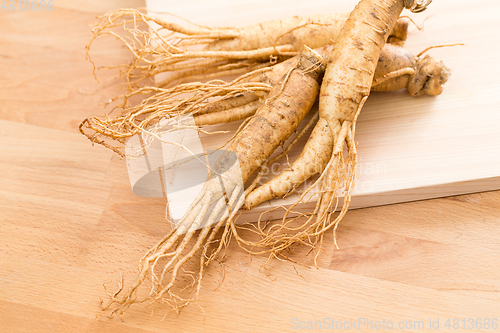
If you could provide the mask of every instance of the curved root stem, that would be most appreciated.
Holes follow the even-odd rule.
[[[355,178],[355,171],[357,160],[356,146],[354,140],[355,125],[351,122],[346,121],[341,125],[331,127],[334,140],[334,149],[329,161],[324,170],[316,181],[304,191],[296,201],[286,211],[283,218],[278,221],[262,223],[261,219],[250,227],[231,224],[233,236],[244,250],[252,254],[267,254],[271,257],[289,258],[282,252],[291,250],[294,245],[301,245],[310,247],[310,251],[315,251],[314,259],[315,265],[320,252],[313,250],[322,248],[324,236],[327,230],[332,230],[335,244],[337,247],[336,238],[337,226],[348,210]],[[300,214],[292,211],[312,189],[318,189],[318,199],[314,211],[309,214]],[[258,241],[250,241],[247,237],[241,236],[239,231],[243,230],[259,236]],[[343,192],[343,202],[339,210],[336,214],[339,204],[338,192]],[[344,146],[347,146],[347,154],[344,159]],[[297,216],[289,217],[292,213]]]

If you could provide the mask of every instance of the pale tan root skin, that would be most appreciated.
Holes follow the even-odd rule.
[[[335,40],[349,14],[347,13],[336,13],[330,14],[315,15],[306,17],[294,17],[278,20],[268,21],[236,29],[240,35],[236,38],[218,40],[211,43],[206,46],[206,50],[218,51],[225,50],[246,50],[259,49],[271,46],[286,45],[291,45],[296,51],[301,49],[305,45],[311,48],[315,48],[330,44]]]
[[[392,45],[386,44],[379,58],[375,72],[371,91],[392,91],[406,88],[412,96],[429,95],[439,95],[443,90],[443,86],[449,78],[449,70],[442,62],[429,56],[417,57],[401,47]],[[311,134],[309,140],[304,147],[303,151],[290,168],[268,182],[258,187],[247,195],[244,208],[250,209],[264,202],[287,194],[312,176],[321,173],[324,169],[331,156],[333,147],[333,137],[324,133],[328,127],[325,122],[321,121]]]
[[[439,60],[427,55],[424,57],[417,57],[401,47],[386,44],[378,62],[373,81],[371,91],[391,91],[406,88],[412,96],[431,95],[433,96],[441,94],[443,90],[443,86],[447,81],[451,71]]]
[[[194,115],[195,124],[199,126],[211,125],[215,124],[226,123],[239,120],[250,117],[255,114],[261,104],[260,100],[256,100],[242,106],[231,109],[208,114],[198,115]]]
[[[240,94],[240,95],[225,99],[221,99],[215,103],[208,104],[208,105],[199,109],[195,111],[195,116],[199,116],[212,113],[216,113],[240,107],[253,102],[259,99],[259,98],[255,93],[251,92],[244,92]]]
[[[292,134],[315,102],[320,78],[323,72],[323,64],[320,57],[313,51],[302,54],[295,68],[289,71],[282,79],[282,83],[275,86],[264,103],[241,133],[235,138],[228,151],[235,153],[239,160],[244,182],[250,177],[250,176],[270,154]]]
[[[284,171],[278,176],[272,180],[258,187],[247,195],[245,199],[245,209],[250,209],[261,203],[272,199],[276,197],[286,195],[305,181],[311,176],[320,173],[329,160],[333,146],[332,134],[325,120],[320,119],[310,135],[310,137],[296,161],[292,164],[290,168]]]

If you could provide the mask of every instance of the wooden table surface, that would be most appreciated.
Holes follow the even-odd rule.
[[[132,194],[124,162],[101,147],[93,147],[77,130],[78,123],[86,117],[102,113],[104,103],[120,90],[112,72],[100,71],[98,83],[93,79],[91,63],[85,61],[84,47],[91,36],[90,23],[95,22],[95,16],[118,7],[144,7],[144,1],[84,1],[56,0],[53,12],[11,12],[0,9],[0,332],[283,332],[337,324],[354,331],[385,331],[376,325],[393,325],[392,331],[405,332],[466,332],[499,332],[500,306],[500,191],[482,193],[355,210],[348,213],[341,225],[338,237],[340,250],[336,250],[330,237],[316,269],[285,262],[275,262],[267,269],[272,278],[259,271],[266,258],[249,256],[235,246],[231,246],[224,264],[224,279],[221,284],[221,266],[213,265],[207,272],[204,288],[198,302],[186,308],[178,315],[159,309],[151,316],[151,309],[137,306],[121,317],[111,320],[99,314],[99,299],[105,295],[103,285],[106,280],[117,281],[122,275],[127,283],[134,277],[138,259],[169,230],[164,219],[165,201],[161,198],[142,198]],[[108,48],[95,50],[99,59],[126,62],[129,54],[111,41]]]

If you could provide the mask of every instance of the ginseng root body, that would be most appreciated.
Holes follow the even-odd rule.
[[[406,88],[412,96],[429,95],[438,95],[443,91],[443,86],[447,81],[450,73],[448,68],[440,61],[429,56],[417,57],[407,51],[402,47],[386,44],[379,58],[372,84],[371,91],[392,91]],[[245,202],[245,208],[250,209],[268,200],[289,194],[306,180],[324,170],[331,157],[334,141],[326,121],[322,119],[316,125],[301,153],[289,168],[273,179],[258,187],[247,195]]]

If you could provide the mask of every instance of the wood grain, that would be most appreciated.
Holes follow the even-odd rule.
[[[500,191],[488,192],[354,210],[348,213],[339,230],[339,251],[328,236],[316,269],[305,249],[297,248],[294,257],[309,266],[275,261],[262,270],[266,257],[249,257],[232,242],[223,266],[210,265],[200,299],[177,315],[160,306],[152,316],[152,307],[135,306],[122,317],[111,320],[99,315],[100,298],[105,298],[103,283],[112,291],[122,275],[127,286],[134,277],[138,259],[170,229],[163,218],[165,203],[163,198],[143,198],[133,195],[124,162],[101,147],[94,147],[76,131],[82,118],[103,113],[104,102],[121,91],[112,72],[99,71],[99,83],[94,80],[91,64],[85,61],[84,47],[91,35],[89,24],[95,16],[122,4],[118,2],[83,2],[59,0],[53,13],[12,13],[0,11],[0,247],[0,332],[296,332],[295,324],[304,326],[328,319],[346,321],[364,319],[407,324],[406,328],[390,330],[401,332],[430,332],[430,320],[440,320],[440,332],[493,332],[493,329],[446,329],[446,318],[500,318],[500,271],[498,267],[500,252]],[[426,31],[413,33],[408,46],[417,51],[436,41],[434,35],[439,32],[443,43],[468,41],[468,48],[437,49],[432,52],[454,66],[453,79],[446,88],[462,92],[464,96],[454,95],[453,110],[465,103],[471,110],[470,131],[479,135],[492,111],[498,109],[496,87],[498,36],[489,30],[498,5],[481,1],[434,1],[434,16],[426,21]],[[205,13],[208,22],[218,13],[245,24],[252,10],[267,15],[311,14],[308,3],[260,0],[259,7],[242,4],[238,11],[214,7]],[[117,44],[95,47],[95,58],[102,63],[126,60],[129,55]],[[181,16],[200,10],[191,2],[176,4]],[[398,93],[391,96],[395,105],[408,105],[407,96]],[[477,104],[469,105],[464,88],[481,100]],[[333,10],[331,2],[315,1],[324,10]],[[143,1],[129,1],[126,6],[144,7]],[[428,98],[410,107],[417,109],[428,105]],[[347,11],[354,0],[337,4]],[[498,150],[487,151],[492,161],[498,157]],[[472,65],[468,55],[480,56]],[[460,69],[476,67],[473,74]],[[486,46],[484,53],[477,50],[476,45]],[[467,151],[484,147],[464,146]],[[361,326],[359,332],[375,331]],[[376,116],[368,111],[366,119]]]

